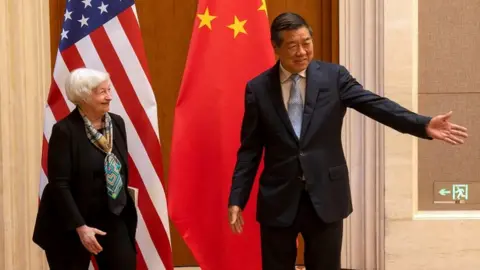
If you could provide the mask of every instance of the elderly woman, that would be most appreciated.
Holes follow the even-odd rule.
[[[72,72],[66,81],[66,92],[68,99],[77,106],[69,115],[54,125],[49,143],[48,156],[48,183],[43,192],[32,240],[45,250],[50,269],[70,270],[75,269],[88,269],[91,256],[93,254],[100,269],[135,269],[136,264],[135,234],[137,222],[137,215],[134,203],[128,192],[127,143],[124,120],[118,115],[108,112],[112,98],[109,75],[105,73],[89,69],[81,68]]]

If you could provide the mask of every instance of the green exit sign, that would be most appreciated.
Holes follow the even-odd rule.
[[[469,196],[468,190],[469,185],[467,184],[453,184],[452,183],[451,188],[443,188],[438,191],[439,195],[444,196],[451,196],[452,200],[468,200]]]

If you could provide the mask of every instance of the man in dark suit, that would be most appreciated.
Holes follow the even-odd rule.
[[[341,134],[343,119],[348,106],[369,117],[400,132],[426,139],[437,139],[453,144],[462,144],[467,135],[465,128],[448,122],[451,113],[430,118],[413,113],[394,102],[364,89],[343,66],[313,60],[313,47],[312,30],[301,16],[291,13],[280,14],[272,23],[271,30],[272,44],[279,59],[275,66],[248,82],[246,87],[245,110],[241,133],[241,141],[229,199],[229,214],[232,230],[238,233],[242,231],[243,221],[241,214],[249,198],[254,179],[264,150],[264,169],[261,175],[257,206],[257,219],[261,226],[262,264],[264,270],[293,270],[295,265],[297,235],[301,233],[305,241],[305,262],[307,270],[340,270],[343,221],[352,211],[348,169],[342,147]]]

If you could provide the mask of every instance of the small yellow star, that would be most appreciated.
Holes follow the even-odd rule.
[[[247,33],[245,29],[244,26],[247,21],[248,20],[238,21],[240,20],[236,17],[238,16],[234,16],[234,23],[228,26],[227,27],[233,30],[234,30],[234,39],[240,33],[248,34]]]
[[[258,11],[264,11],[267,16],[268,16],[267,6],[266,4],[266,0],[261,0],[262,4],[258,9]]]
[[[207,26],[211,31],[212,29],[211,23],[216,17],[217,16],[212,16],[210,15],[208,7],[207,7],[204,14],[197,14],[197,16],[201,21],[199,27],[200,28],[204,26]]]

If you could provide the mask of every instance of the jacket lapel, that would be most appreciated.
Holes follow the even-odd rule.
[[[307,80],[306,85],[306,89],[305,94],[306,92],[302,124],[301,133],[301,138],[305,138],[304,137],[307,131],[313,115],[322,80],[322,75],[318,70],[319,66],[316,62],[312,62],[307,69],[307,73],[306,78]]]
[[[124,164],[128,164],[128,160],[126,151],[127,147],[125,144],[125,138],[123,138],[124,130],[121,130],[120,125],[116,122],[114,118],[112,116],[113,128],[113,143],[116,148],[117,148],[121,158]]]
[[[90,150],[85,151],[85,149],[90,149],[89,146],[91,143],[86,133],[84,121],[78,109],[79,108],[75,108],[69,117],[70,122],[73,128],[72,133],[72,138],[77,147],[73,147],[74,154],[73,154],[75,158],[79,158],[74,161],[75,171],[79,173],[79,178],[84,177],[93,178],[93,170],[92,166],[83,164],[90,164]]]
[[[288,113],[285,107],[282,95],[282,91],[280,81],[280,72],[279,61],[271,70],[270,77],[270,85],[269,89],[272,102],[275,109],[279,117],[292,137],[298,142],[298,139],[295,134],[293,127],[289,118]]]

